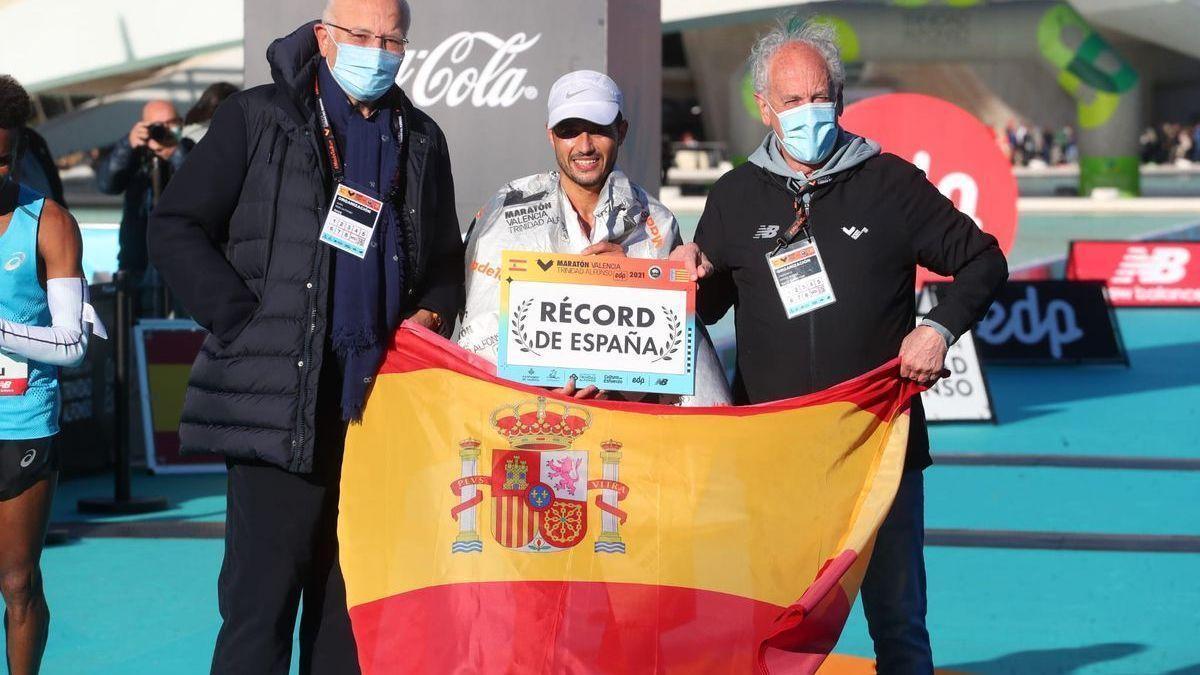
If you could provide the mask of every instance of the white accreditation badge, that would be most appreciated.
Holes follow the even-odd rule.
[[[775,253],[766,255],[768,266],[788,319],[794,318],[832,304],[836,301],[829,277],[814,239],[808,238],[796,242]]]
[[[14,354],[10,354],[0,350],[0,396],[17,396],[24,395],[28,388],[28,361],[24,357]]]
[[[354,189],[340,182],[335,190],[331,206],[321,231],[320,241],[361,258],[365,257],[382,210],[383,202],[361,191]]]

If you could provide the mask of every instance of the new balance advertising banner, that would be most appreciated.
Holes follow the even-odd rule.
[[[541,389],[498,380],[491,365],[424,329],[404,325],[373,388],[362,422],[349,429],[342,478],[339,530],[341,560],[360,661],[365,673],[440,672],[734,673],[763,669],[779,673],[813,673],[834,645],[860,585],[876,529],[890,507],[901,473],[908,430],[907,401],[918,389],[899,378],[896,361],[849,382],[803,398],[748,407],[690,408],[560,398]]]
[[[1127,241],[1075,241],[1071,243],[1067,267],[1067,278],[1077,280],[1098,280],[1106,282],[1112,306],[1173,307],[1200,307],[1200,242],[1160,241],[1131,242]]]

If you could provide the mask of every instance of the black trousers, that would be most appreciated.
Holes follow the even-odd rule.
[[[297,610],[301,603],[299,673],[341,675],[359,673],[357,654],[347,611],[344,584],[338,560],[336,528],[340,472],[345,426],[340,420],[336,385],[320,387],[313,474],[293,474],[269,464],[229,461],[225,556],[218,584],[218,602],[223,622],[218,636],[212,666],[212,674],[286,675],[289,668]],[[331,379],[322,374],[322,386]]]

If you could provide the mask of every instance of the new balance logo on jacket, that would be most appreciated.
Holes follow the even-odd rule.
[[[754,235],[753,239],[774,239],[778,234],[780,229],[780,225],[759,225]]]

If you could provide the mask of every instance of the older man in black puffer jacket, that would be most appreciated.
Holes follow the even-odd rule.
[[[336,548],[337,487],[346,422],[359,414],[395,325],[406,316],[445,332],[462,304],[463,254],[446,140],[434,121],[414,107],[394,83],[411,16],[403,0],[334,0],[324,18],[274,42],[268,51],[274,82],[235,95],[218,109],[210,130],[171,183],[154,214],[150,229],[150,254],[182,304],[210,332],[192,369],[179,434],[184,451],[222,453],[230,464],[226,553],[219,586],[222,626],[213,663],[213,672],[286,673],[297,606],[303,594],[300,671],[354,673],[356,666]],[[342,181],[383,201],[382,213],[362,257],[319,241],[335,186]],[[363,72],[363,61],[375,63],[376,72]]]

